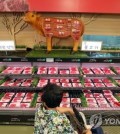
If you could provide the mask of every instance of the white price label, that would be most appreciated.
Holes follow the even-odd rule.
[[[54,58],[46,58],[46,62],[54,62]]]
[[[81,50],[86,51],[100,51],[102,46],[102,41],[84,41],[82,42],[82,46]]]
[[[0,41],[0,51],[6,51],[15,50],[15,44],[13,40],[6,40],[4,41]]]

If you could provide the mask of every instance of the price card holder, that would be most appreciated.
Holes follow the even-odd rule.
[[[54,58],[46,58],[46,62],[54,62]]]

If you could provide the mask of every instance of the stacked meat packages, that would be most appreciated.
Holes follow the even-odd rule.
[[[31,66],[24,66],[20,67],[18,66],[14,67],[12,66],[7,66],[6,69],[2,70],[0,74],[0,89],[4,88],[9,89],[9,91],[3,91],[3,89],[0,93],[0,108],[29,108],[38,106],[41,102],[41,98],[42,92],[36,93],[36,89],[38,91],[48,83],[54,83],[60,86],[65,90],[60,107],[70,107],[74,105],[76,105],[80,107],[85,107],[83,103],[83,102],[87,103],[86,107],[93,108],[120,108],[120,103],[118,98],[120,97],[120,92],[115,90],[116,91],[112,91],[112,89],[118,89],[120,85],[120,81],[119,77],[113,77],[120,73],[120,67],[116,67],[112,68],[108,67],[84,67],[84,66],[80,68],[76,66],[70,66],[72,67],[64,66],[50,66],[46,65],[48,66],[37,66],[35,71],[35,68]],[[14,92],[10,92],[10,88],[11,89],[14,89]],[[31,93],[29,89],[33,89]],[[37,78],[37,81],[34,80]],[[33,102],[34,100],[34,104],[33,106]],[[24,88],[24,91],[20,91],[23,90]],[[109,77],[111,76],[112,78]]]

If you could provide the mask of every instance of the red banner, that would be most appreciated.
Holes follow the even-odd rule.
[[[36,1],[32,0],[29,0],[30,6],[30,10],[44,12],[76,12],[93,13],[120,13],[120,0],[34,0]]]
[[[10,12],[17,11],[30,11],[47,12],[74,12],[91,13],[120,13],[120,0],[0,0],[0,11],[4,12],[7,11],[12,11]]]

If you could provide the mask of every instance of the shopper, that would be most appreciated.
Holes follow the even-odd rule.
[[[73,108],[63,108],[59,107],[60,104],[62,100],[63,93],[61,87],[60,87],[55,84],[48,83],[44,88],[43,86],[43,93],[41,97],[42,102],[38,109],[37,110],[35,114],[34,134],[76,134],[79,132],[75,131],[66,115],[67,114],[75,115],[72,109]],[[85,134],[91,134],[90,130],[86,130]]]

